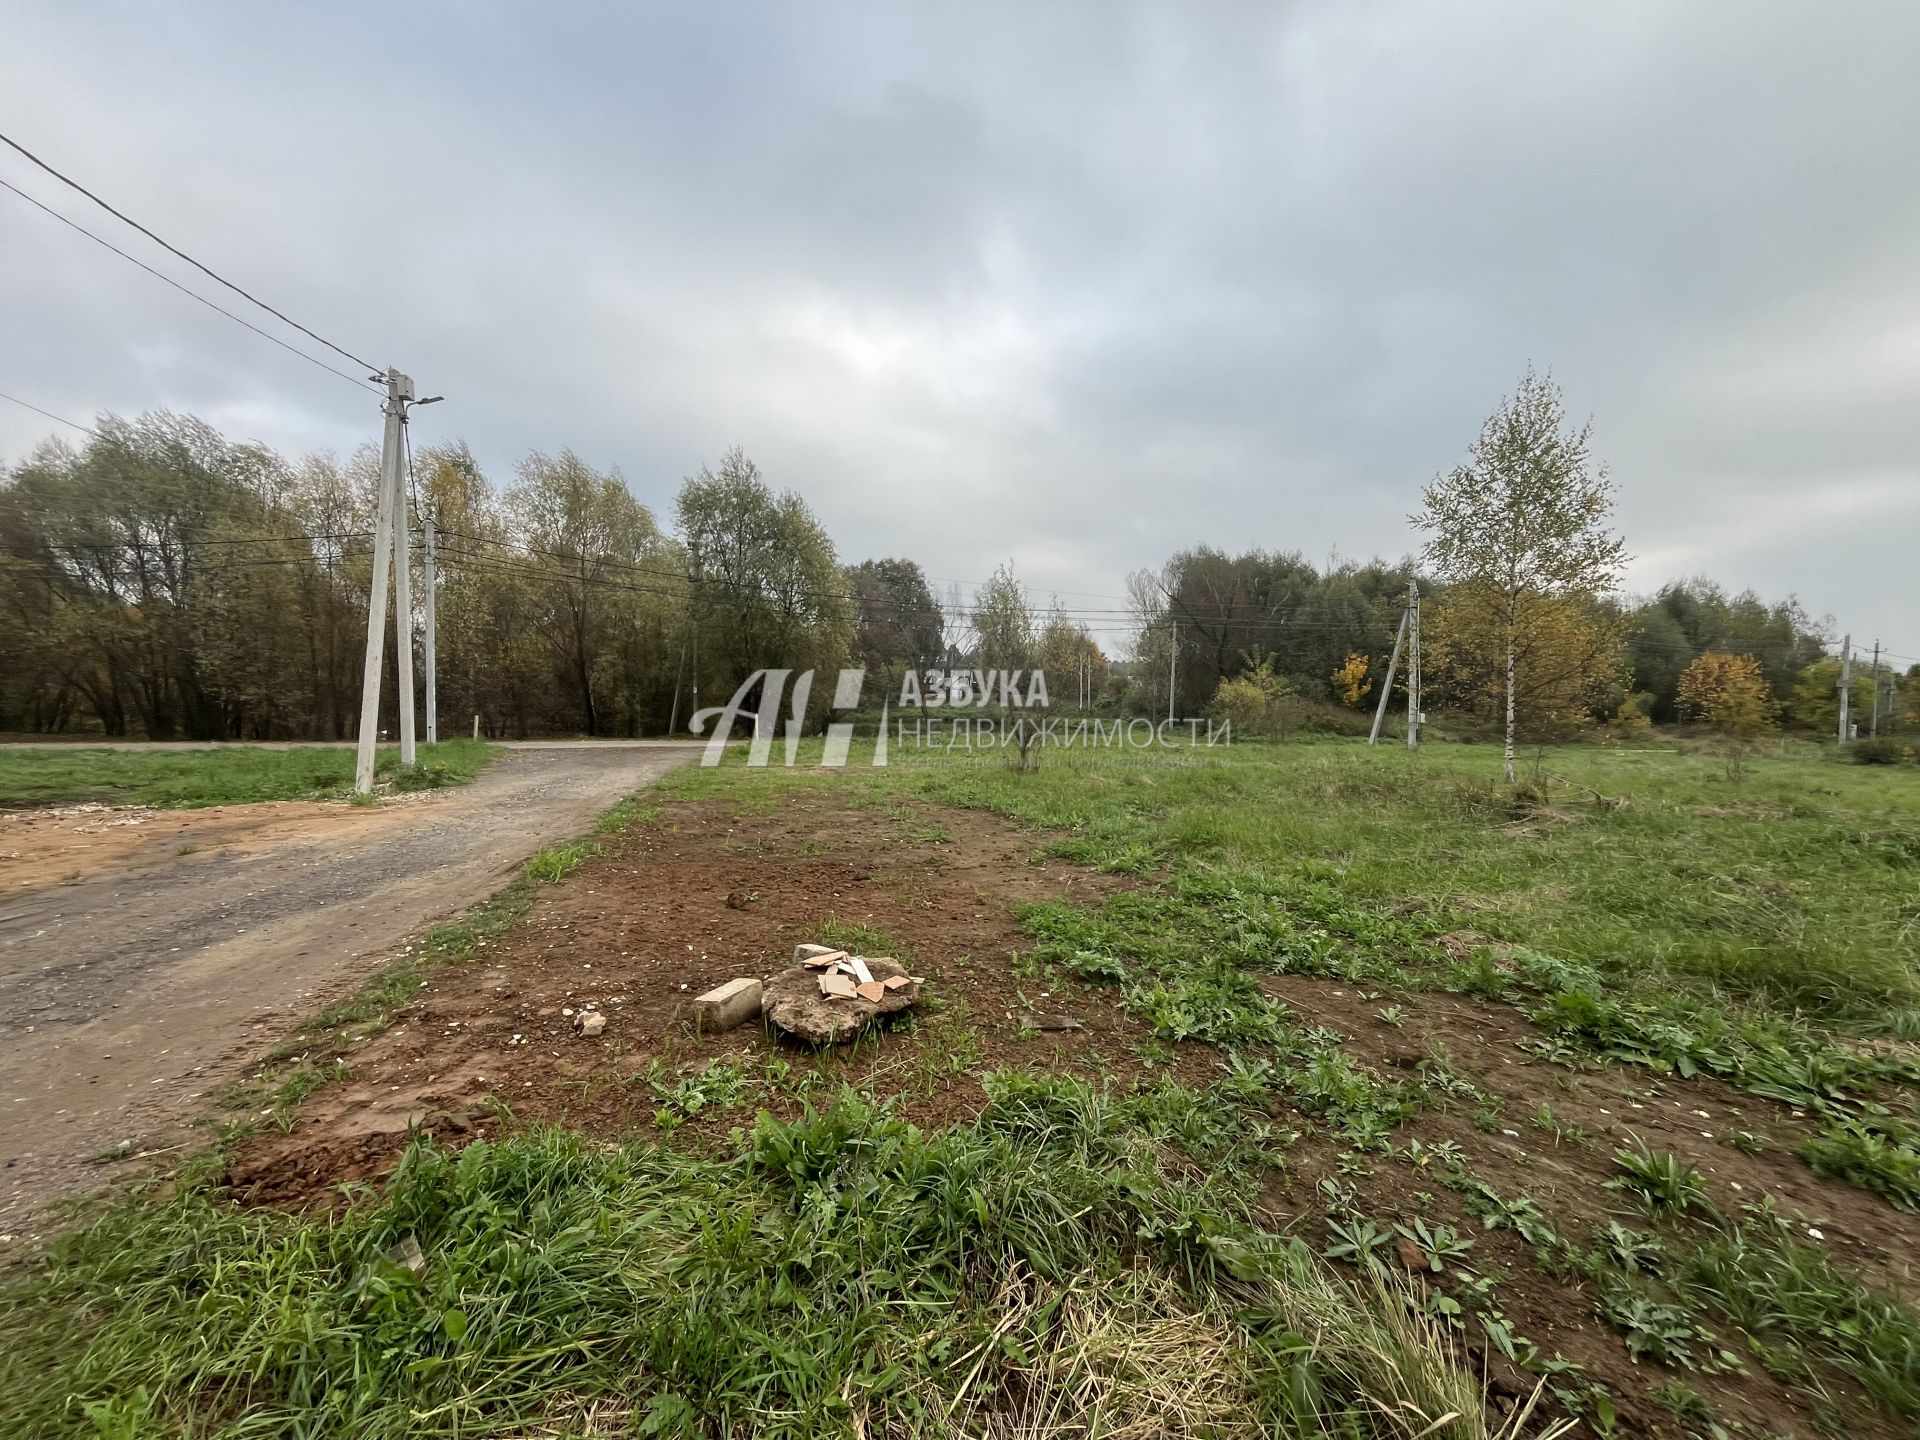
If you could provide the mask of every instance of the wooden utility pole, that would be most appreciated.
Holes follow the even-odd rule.
[[[1391,689],[1403,643],[1408,631],[1410,611],[1403,611],[1390,657],[1389,666],[1384,678],[1369,739],[1369,745],[1376,745],[1390,697]]]
[[[1838,744],[1845,745],[1850,737],[1851,634],[1843,637],[1840,678],[1838,682]]]
[[[437,586],[436,529],[430,505],[423,515],[425,568],[424,573],[424,657],[425,739],[429,746],[438,744],[437,723],[436,606]]]
[[[1409,659],[1408,680],[1408,714],[1406,744],[1409,749],[1417,749],[1422,716],[1420,620],[1420,598],[1416,581],[1410,579],[1408,598],[1408,623],[1407,630]]]

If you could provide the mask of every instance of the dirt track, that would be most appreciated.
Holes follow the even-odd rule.
[[[463,789],[368,808],[312,804],[238,807],[111,827],[92,817],[1,838],[0,910],[0,1235],[35,1229],[51,1199],[97,1187],[107,1176],[89,1160],[126,1141],[137,1154],[188,1141],[191,1121],[290,1022],[359,982],[402,937],[497,890],[532,851],[582,832],[598,811],[699,752],[695,746],[532,748],[513,750]],[[46,865],[55,849],[76,858]]]

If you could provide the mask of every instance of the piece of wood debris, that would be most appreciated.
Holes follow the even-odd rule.
[[[896,990],[914,983],[909,977],[902,975],[892,976],[881,982],[886,990]]]
[[[884,984],[878,981],[871,980],[858,984],[855,992],[862,998],[872,1002],[877,1002],[883,998],[887,992]]]
[[[796,954],[797,962],[806,968],[820,970],[830,969],[848,959],[847,952],[815,946],[799,946],[796,950],[809,952],[805,954]]]
[[[858,956],[850,956],[844,964],[846,968],[850,968],[861,984],[873,983],[874,977],[865,960]]]
[[[856,982],[848,976],[833,971],[820,976],[819,985],[821,992],[829,998],[854,998],[859,991]]]

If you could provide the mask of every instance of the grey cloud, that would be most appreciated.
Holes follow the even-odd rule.
[[[1909,578],[1920,502],[1910,415],[1920,384],[1920,194],[1912,187],[1920,13],[1883,7],[1423,5],[546,7],[77,7],[16,5],[0,67],[9,131],[299,317],[450,396],[423,424],[465,435],[497,477],[525,450],[572,445],[665,509],[681,476],[735,441],[816,505],[848,556],[911,553],[937,575],[977,579],[1010,555],[1038,591],[1117,595],[1125,573],[1190,542],[1398,555],[1421,482],[1452,463],[1527,361],[1553,368],[1617,478],[1638,587],[1697,570],[1783,595],[1920,655],[1920,603]],[[0,388],[74,417],[168,403],[282,447],[350,450],[373,431],[373,399],[278,352],[0,194]],[[0,455],[18,456],[48,425],[0,404]],[[18,163],[0,172],[84,223],[111,227]]]

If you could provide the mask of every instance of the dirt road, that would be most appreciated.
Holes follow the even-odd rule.
[[[583,832],[597,812],[700,752],[698,745],[516,747],[467,787],[369,808],[309,805],[241,807],[163,823],[147,840],[107,833],[79,879],[0,888],[0,1235],[25,1239],[57,1196],[94,1189],[109,1177],[96,1158],[124,1143],[137,1155],[192,1141],[191,1121],[296,1019],[352,988],[405,936],[498,890],[530,852]],[[29,861],[41,842],[9,846]]]

